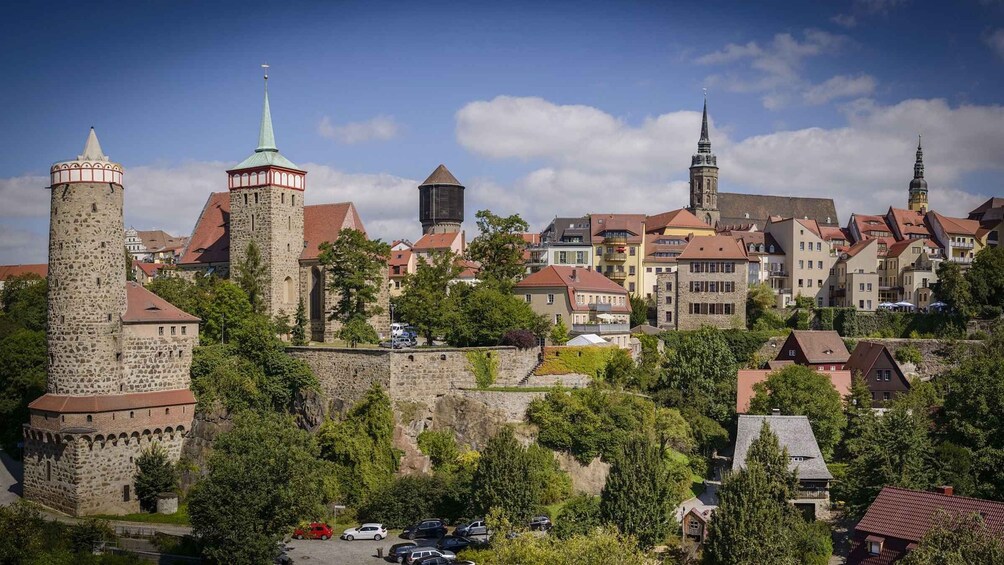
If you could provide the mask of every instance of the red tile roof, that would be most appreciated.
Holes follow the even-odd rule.
[[[644,223],[647,217],[642,214],[591,214],[590,219],[591,233],[593,243],[602,243],[605,231],[628,232],[627,242],[636,244],[641,242],[641,236],[644,230]]]
[[[856,527],[857,532],[866,533],[918,542],[931,527],[938,510],[966,514],[977,513],[981,514],[988,531],[1000,537],[1004,537],[1004,503],[987,500],[886,486],[880,492]]]
[[[935,212],[931,212],[942,227],[948,234],[959,235],[965,235],[976,236],[980,226],[979,222],[975,220],[947,217]]]
[[[450,250],[457,239],[462,237],[462,232],[451,232],[449,233],[432,233],[423,235],[412,247],[413,251],[418,252],[438,250]]]
[[[163,264],[140,262],[142,261],[137,261],[133,263],[133,267],[140,269],[146,276],[151,277],[155,276],[157,272],[160,268],[165,266]]]
[[[588,304],[577,305],[575,297],[578,292],[602,292],[627,296],[626,289],[598,272],[581,268],[562,266],[548,266],[526,277],[515,286],[520,289],[537,288],[562,288],[567,290],[572,310],[588,309]],[[626,300],[624,305],[612,305],[612,310],[616,312],[630,312],[630,302]]]
[[[896,228],[901,238],[905,240],[910,239],[910,235],[922,235],[928,237],[934,237],[925,220],[925,215],[919,212],[903,209],[890,208],[887,214],[887,223],[891,223]]]
[[[34,274],[43,278],[47,277],[48,264],[24,264],[22,265],[0,265],[0,281],[5,280],[10,277],[19,276],[26,274]]]
[[[405,266],[409,265],[412,255],[412,250],[403,250],[401,251],[392,251],[388,263],[391,266]]]
[[[913,239],[914,240],[907,239],[905,240],[899,241],[888,246],[886,257],[899,257],[905,250],[918,243],[923,245],[923,240]]]
[[[645,228],[648,233],[657,230],[662,230],[668,227],[690,229],[712,229],[709,225],[697,218],[694,214],[683,208],[652,216],[648,216],[645,221]]]
[[[126,282],[127,298],[127,309],[122,318],[124,323],[148,323],[171,322],[182,322],[191,323],[198,322],[199,318],[185,312],[145,288],[137,282]]]
[[[62,413],[94,413],[167,406],[194,405],[196,401],[193,391],[187,389],[115,395],[83,396],[70,396],[46,394],[30,403],[29,408],[33,410]]]
[[[690,240],[677,260],[708,259],[738,259],[747,260],[748,258],[744,247],[738,243],[734,237],[721,235],[713,236],[696,236]]]
[[[850,242],[852,239],[847,229],[838,227],[826,226],[820,226],[820,235],[825,241],[842,240]]]
[[[365,233],[365,228],[352,202],[336,203],[304,206],[304,237],[305,245],[299,260],[309,260],[316,259],[320,253],[319,248],[320,243],[336,241],[342,229],[354,229]]]
[[[743,415],[749,411],[749,405],[754,395],[754,385],[766,380],[771,373],[776,372],[775,370],[739,370],[737,380],[736,412]],[[849,394],[852,381],[852,375],[850,370],[826,371],[819,370],[821,374],[830,377],[832,384],[842,398]]]
[[[816,220],[812,219],[796,219],[797,222],[814,233],[817,236],[822,237],[821,229]]]
[[[843,340],[836,331],[823,331],[793,330],[790,337],[797,343],[807,361],[814,364],[839,363],[846,363],[850,355]],[[778,358],[785,352],[780,351]]]
[[[877,244],[877,240],[873,239],[866,239],[861,241],[854,244],[847,248],[845,252],[848,257],[853,257],[862,251],[870,245]]]

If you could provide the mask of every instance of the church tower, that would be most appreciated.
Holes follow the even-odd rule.
[[[716,157],[711,151],[711,144],[709,136],[707,100],[705,95],[701,134],[698,144],[698,152],[692,156],[692,163],[690,169],[690,202],[689,211],[712,227],[716,226],[720,218],[720,212],[718,206],[718,170]]]
[[[929,209],[928,202],[928,185],[924,177],[923,151],[921,144],[921,137],[918,135],[918,145],[916,153],[916,161],[914,167],[914,176],[909,185],[909,195],[908,206],[909,210],[922,213],[926,213]]]
[[[235,276],[237,267],[244,261],[249,244],[254,241],[260,253],[265,272],[263,288],[263,300],[267,315],[274,316],[281,311],[290,316],[296,311],[299,301],[299,259],[304,247],[304,223],[303,200],[306,173],[279,153],[274,138],[268,95],[266,73],[264,100],[258,146],[253,154],[227,173],[230,196],[230,276]]]

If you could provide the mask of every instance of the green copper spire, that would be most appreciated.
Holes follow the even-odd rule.
[[[258,146],[255,152],[272,151],[277,151],[275,143],[269,104],[267,85],[268,76],[266,67],[266,73],[264,76],[265,85],[264,90],[264,103],[263,107]]]

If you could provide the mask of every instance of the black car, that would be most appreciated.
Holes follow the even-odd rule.
[[[453,565],[454,561],[442,556],[428,556],[415,561],[413,565]]]
[[[455,553],[472,545],[473,542],[469,539],[462,537],[448,535],[443,537],[437,542],[436,546],[438,549],[451,551]]]
[[[392,561],[398,561],[399,555],[411,550],[410,549],[418,546],[417,542],[411,541],[394,544],[390,547],[387,557]]]
[[[406,539],[431,538],[437,539],[447,534],[447,528],[444,522],[439,519],[426,519],[403,530],[401,536]]]
[[[536,516],[531,519],[529,526],[529,530],[547,531],[552,528],[552,523],[548,516]]]

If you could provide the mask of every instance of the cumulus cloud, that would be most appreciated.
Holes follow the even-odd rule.
[[[873,94],[876,86],[876,80],[872,76],[864,74],[859,76],[837,75],[818,85],[812,87],[805,91],[803,98],[807,104],[816,105],[825,104],[835,99],[857,97]]]
[[[14,228],[4,225],[0,225],[0,264],[30,264],[47,262],[47,233],[30,230]]]
[[[723,191],[835,198],[843,222],[852,212],[877,213],[891,206],[905,206],[906,188],[911,176],[917,133],[924,133],[926,162],[932,204],[948,215],[964,215],[986,196],[960,186],[968,173],[1004,170],[998,156],[1004,152],[1004,108],[997,106],[951,106],[943,100],[908,100],[888,107],[863,99],[843,107],[846,125],[830,129],[812,128],[777,132],[733,141],[725,131],[712,129],[713,147],[718,156]],[[539,98],[500,97],[468,104],[457,113],[457,136],[461,144],[472,152],[490,158],[540,161],[540,166],[507,188],[493,191],[504,196],[499,202],[543,222],[557,214],[619,211],[651,214],[687,205],[688,158],[696,146],[700,116],[698,112],[678,112],[647,118],[635,126],[593,107],[557,105]]]
[[[1004,28],[999,28],[985,35],[984,41],[999,58],[1004,59]]]
[[[343,124],[333,124],[328,116],[324,116],[318,124],[317,131],[323,137],[331,139],[343,144],[354,144],[373,140],[382,141],[396,138],[400,128],[392,116],[380,115],[368,120]]]

